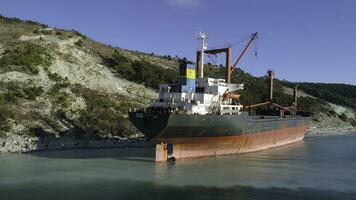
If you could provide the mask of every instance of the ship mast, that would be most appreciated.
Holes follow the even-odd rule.
[[[198,34],[197,39],[201,40],[201,47],[199,63],[199,69],[198,67],[199,73],[198,71],[199,75],[199,78],[203,78],[204,74],[203,75],[204,71],[204,52],[207,48],[206,38],[206,34],[205,33],[200,31]]]

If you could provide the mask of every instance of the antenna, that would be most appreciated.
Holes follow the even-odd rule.
[[[200,65],[198,69],[199,69],[199,78],[203,78],[204,59],[204,51],[208,49],[207,48],[206,37],[207,37],[205,33],[201,31],[199,31],[196,35],[196,39],[201,40],[201,45],[200,56],[199,65]]]

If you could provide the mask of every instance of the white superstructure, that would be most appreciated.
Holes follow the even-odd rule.
[[[181,75],[176,84],[163,84],[159,86],[159,99],[155,101],[151,107],[155,107],[166,108],[172,111],[188,114],[197,114],[201,115],[212,114],[239,114],[243,106],[238,101],[239,95],[231,93],[232,92],[243,89],[243,84],[230,84],[226,83],[225,79],[205,78],[203,76],[204,62],[204,52],[207,48],[206,39],[206,35],[200,31],[197,39],[201,39],[201,47],[199,65],[198,71],[196,73],[194,68],[190,68],[187,64],[180,66],[179,70]]]
[[[224,98],[224,95],[236,90],[243,89],[243,84],[226,84],[224,79],[204,78],[196,80],[196,92],[182,92],[168,84],[164,84],[160,85],[159,90],[159,99],[154,102],[152,106],[157,107],[171,108],[171,110],[175,110],[179,112],[190,114],[198,114],[202,115],[211,114],[239,114],[239,113],[243,106],[237,102],[233,102],[233,98]]]

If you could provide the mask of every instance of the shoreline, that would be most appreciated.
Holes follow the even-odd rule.
[[[5,138],[0,138],[0,156],[4,155],[22,153],[26,153],[48,151],[58,151],[80,149],[93,149],[116,148],[128,148],[132,147],[136,148],[147,147],[154,147],[156,143],[152,140],[149,140],[145,137],[138,137],[138,136],[129,138],[125,137],[97,138],[83,137],[85,138],[78,138],[71,136],[56,137],[50,136],[46,136],[41,138],[15,135],[12,135]],[[356,134],[356,129],[349,129],[345,130],[335,129],[325,129],[311,128],[305,135],[305,137],[333,136],[353,134]]]
[[[341,135],[354,134],[356,133],[356,129],[354,128],[349,129],[337,128],[310,128],[306,134],[306,137],[323,136],[330,136]]]
[[[45,137],[41,138],[29,137],[23,137],[15,135],[7,138],[0,138],[0,156],[5,155],[11,154],[26,153],[48,151],[58,151],[80,149],[98,149],[111,148],[146,147],[150,147],[156,144],[151,140],[148,141],[146,137],[120,138],[99,138],[95,139],[91,138],[85,138],[79,139],[71,136],[58,138],[54,137]]]

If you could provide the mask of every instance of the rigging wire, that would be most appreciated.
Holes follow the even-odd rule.
[[[230,42],[228,45],[230,46],[228,47],[232,47],[238,44],[240,44],[244,42],[245,42],[251,38],[251,35],[248,35],[239,40],[234,42]]]
[[[226,48],[230,48],[234,46],[239,45],[239,46],[244,43],[246,44],[246,42],[250,40],[253,35],[250,34],[237,41],[231,42],[230,41],[226,43],[223,45],[216,46],[213,48],[212,49]],[[257,60],[258,56],[258,39],[256,42],[256,39],[253,45],[253,53],[249,55],[251,55],[251,59],[247,59],[251,62],[248,63],[248,65],[252,65],[255,64],[254,60]],[[218,63],[218,56],[215,54],[207,54],[207,56],[213,65],[219,66]],[[244,46],[246,46],[246,45],[242,45],[242,47],[240,51],[239,52],[240,55],[244,49]],[[219,75],[217,76],[220,76],[220,71],[219,69]],[[256,38],[257,40],[257,37]]]
[[[215,54],[207,54],[207,55],[209,59],[212,63],[214,65],[218,65],[217,62],[217,55]]]

